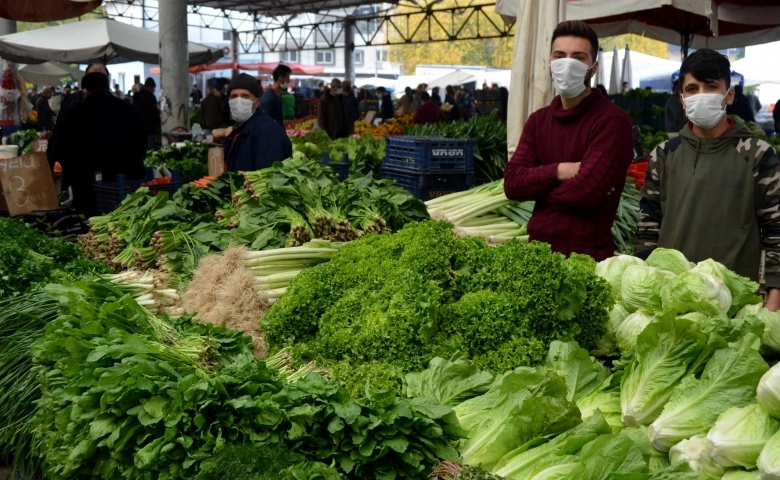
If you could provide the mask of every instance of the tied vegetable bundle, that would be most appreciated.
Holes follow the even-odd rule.
[[[186,316],[174,324],[146,312],[137,303],[115,290],[91,283],[83,283],[50,291],[65,307],[67,312],[49,325],[32,350],[44,393],[33,421],[47,478],[193,478],[201,468],[201,462],[226,446],[242,444],[261,446],[283,442],[287,449],[310,461],[334,466],[294,465],[288,468],[350,478],[386,478],[393,473],[404,478],[425,478],[438,458],[455,460],[457,455],[450,443],[462,435],[453,411],[431,399],[402,399],[388,392],[361,404],[353,399],[339,386],[315,373],[290,373],[282,355],[269,358],[267,363],[253,359],[247,338],[227,329],[193,323]]]

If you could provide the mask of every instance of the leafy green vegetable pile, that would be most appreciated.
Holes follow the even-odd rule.
[[[189,276],[201,257],[211,251],[222,251],[230,245],[246,245],[255,250],[298,246],[317,238],[339,242],[351,240],[365,233],[397,230],[407,223],[428,218],[425,206],[406,191],[394,186],[387,180],[376,180],[369,174],[363,177],[355,176],[344,182],[339,182],[330,168],[304,159],[288,159],[270,168],[245,174],[225,173],[204,189],[187,184],[170,199],[164,191],[155,196],[143,188],[128,196],[113,213],[91,219],[92,232],[80,239],[84,251],[89,257],[109,263],[118,269],[145,268],[155,265],[172,274]]]
[[[380,379],[379,388],[392,387],[394,371],[409,372],[422,368],[435,355],[448,356],[460,350],[483,368],[496,373],[522,365],[537,365],[544,357],[548,345],[555,339],[575,340],[590,346],[603,335],[608,310],[612,302],[608,285],[594,274],[594,262],[587,257],[574,255],[570,260],[552,252],[547,244],[511,241],[497,248],[488,247],[481,238],[459,238],[453,233],[451,224],[443,222],[425,222],[408,225],[395,235],[369,236],[341,247],[330,262],[304,271],[292,281],[287,293],[276,302],[263,321],[269,346],[277,349],[289,344],[301,358],[315,358],[334,369],[355,395],[363,394],[365,379]]]
[[[284,379],[281,372],[252,357],[249,339],[236,332],[192,322],[184,316],[175,325],[150,313],[117,290],[88,281],[69,286],[52,286],[46,291],[60,302],[65,313],[46,326],[44,335],[34,343],[33,354],[43,393],[32,422],[47,479],[94,478],[180,479],[193,478],[200,470],[201,462],[227,446],[239,444],[269,445],[281,442],[305,460],[325,464],[297,463],[286,466],[285,474],[297,478],[365,478],[425,478],[438,459],[455,460],[458,455],[451,443],[463,435],[452,409],[430,399],[402,399],[391,393],[381,393],[360,404],[336,384],[313,372],[293,384]],[[216,457],[215,464],[230,462]]]
[[[350,137],[335,140],[331,140],[323,129],[317,129],[302,137],[291,137],[293,148],[293,158],[305,158],[319,162],[322,158],[322,151],[329,151],[330,162],[341,162],[345,153],[349,160],[349,171],[351,175],[363,176],[372,173],[375,178],[380,178],[382,160],[385,155],[385,141],[369,135],[364,135],[358,138]]]
[[[155,167],[165,167],[169,169],[178,169],[181,182],[190,182],[201,178],[208,175],[208,153],[209,147],[206,143],[192,142],[187,141],[183,146],[179,146],[173,145],[152,150],[148,153],[144,163],[146,166]]]
[[[20,130],[12,133],[9,138],[9,143],[12,144],[18,145],[20,149],[21,155],[32,153],[33,141],[37,139],[42,139],[43,137],[40,132],[34,129],[27,129],[25,130]]]
[[[477,178],[483,178],[490,181],[502,179],[507,162],[506,124],[497,118],[497,111],[493,111],[488,115],[479,115],[466,120],[447,123],[408,126],[405,131],[405,135],[422,136],[438,136],[456,139],[474,139],[474,172]]]
[[[82,253],[77,245],[50,238],[20,221],[8,218],[0,218],[0,298],[18,295],[33,290],[50,282],[70,280],[92,273],[108,273],[109,269],[104,264],[87,259]]]

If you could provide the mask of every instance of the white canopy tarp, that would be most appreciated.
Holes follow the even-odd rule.
[[[780,63],[773,58],[765,58],[753,57],[751,58],[744,58],[734,62],[731,66],[733,70],[738,72],[744,76],[744,87],[754,86],[766,83],[775,83],[780,84]]]
[[[622,87],[620,80],[621,76],[619,56],[617,47],[615,45],[612,55],[612,59],[610,73],[610,82],[608,88],[608,93],[611,95],[621,93]]]
[[[102,18],[65,24],[53,27],[0,36],[0,57],[18,63],[35,64],[51,61],[66,63],[88,63],[95,60],[102,60],[108,63],[123,63],[131,61],[139,61],[151,64],[159,64],[159,32],[136,27],[112,19]],[[222,56],[222,50],[217,48],[213,49],[189,41],[189,65],[198,65],[213,62]]]
[[[630,83],[631,88],[640,88],[643,81],[660,76],[667,78],[671,78],[672,73],[680,69],[680,62],[661,58],[641,53],[635,51],[631,51],[630,56],[630,62],[632,73],[632,79]],[[604,61],[600,64],[606,78],[610,78],[612,71],[613,58],[614,52],[604,52]],[[625,62],[625,50],[622,50],[618,53],[620,65]]]
[[[435,87],[442,89],[449,85],[455,87],[468,83],[477,82],[478,78],[474,75],[468,72],[458,69],[455,70],[455,71],[437,78],[424,82],[428,84],[428,89],[431,89]]]
[[[367,87],[368,86],[389,88],[394,90],[396,83],[396,79],[388,79],[377,77],[371,77],[369,78],[356,78],[354,85],[359,88]]]
[[[54,62],[44,62],[46,63],[25,65],[19,69],[19,73],[25,82],[32,83],[41,86],[48,86],[58,84],[61,79],[71,77],[76,81],[80,83],[85,72],[77,68],[71,67],[67,65]]]
[[[690,42],[690,47],[696,49],[704,48],[721,49],[756,45],[780,40],[780,3],[776,6],[749,6],[727,3],[719,5],[710,0],[567,0],[565,18],[569,20],[587,20],[600,37],[604,37],[630,33],[641,35],[677,45],[681,45],[681,33],[682,27],[668,21],[661,21],[655,24],[644,22],[636,18],[635,13],[657,9],[675,9],[698,16],[709,21],[713,36],[694,35]],[[497,0],[495,11],[508,19],[515,18],[520,0]],[[734,25],[756,26],[744,34]]]

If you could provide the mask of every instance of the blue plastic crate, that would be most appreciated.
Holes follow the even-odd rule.
[[[141,180],[126,180],[123,174],[116,175],[116,182],[108,182],[96,181],[93,185],[93,189],[95,197],[97,210],[102,213],[108,213],[112,211],[125,199],[127,195],[137,190],[144,183],[154,179],[154,170],[150,167],[145,167],[145,179]],[[171,195],[180,189],[181,183],[177,169],[171,169],[172,183],[166,184],[148,186],[149,190],[155,193],[165,191]]]
[[[474,182],[474,177],[473,172],[445,173],[418,173],[388,168],[382,168],[382,178],[389,179],[393,181],[395,185],[405,189],[411,193],[420,200],[425,201],[452,193],[466,190],[472,187]]]
[[[329,151],[323,151],[322,156],[321,164],[330,167],[334,172],[340,181],[342,182],[348,178],[349,174],[350,162],[349,164],[348,154],[344,153],[341,162],[330,161]]]
[[[448,171],[453,172],[472,172],[474,167],[474,161],[473,157],[474,143],[473,139],[451,139],[440,137],[390,136],[386,138],[386,152],[382,167],[409,171],[430,173]]]

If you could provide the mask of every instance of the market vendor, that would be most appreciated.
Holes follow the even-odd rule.
[[[597,60],[598,39],[594,30],[582,21],[567,21],[559,24],[553,33],[550,66],[554,85],[560,95],[555,97],[550,105],[533,113],[526,122],[517,148],[505,170],[505,193],[508,199],[519,201],[536,200],[535,208],[527,227],[531,239],[549,243],[553,250],[567,255],[574,253],[587,254],[600,261],[614,254],[614,240],[611,231],[619,204],[627,170],[633,158],[632,127],[628,115],[589,84],[599,68]]]
[[[224,142],[224,149],[227,169],[234,172],[241,171],[253,171],[269,167],[275,162],[284,160],[292,156],[292,146],[284,128],[263,112],[259,107],[261,96],[261,89],[256,79],[247,74],[242,73],[235,76],[228,86],[229,105],[231,114],[236,123],[232,130],[227,135]]]
[[[711,49],[701,49],[692,54],[682,63],[680,74],[683,106],[689,122],[680,132],[680,136],[658,146],[651,155],[643,188],[635,250],[638,256],[645,257],[658,246],[680,250],[690,261],[697,262],[711,258],[743,276],[758,280],[761,250],[766,250],[765,273],[768,293],[767,308],[775,312],[780,306],[780,173],[777,154],[770,144],[757,138],[747,127],[728,118],[724,109],[734,101],[735,92],[731,88],[731,67],[728,58]]]

